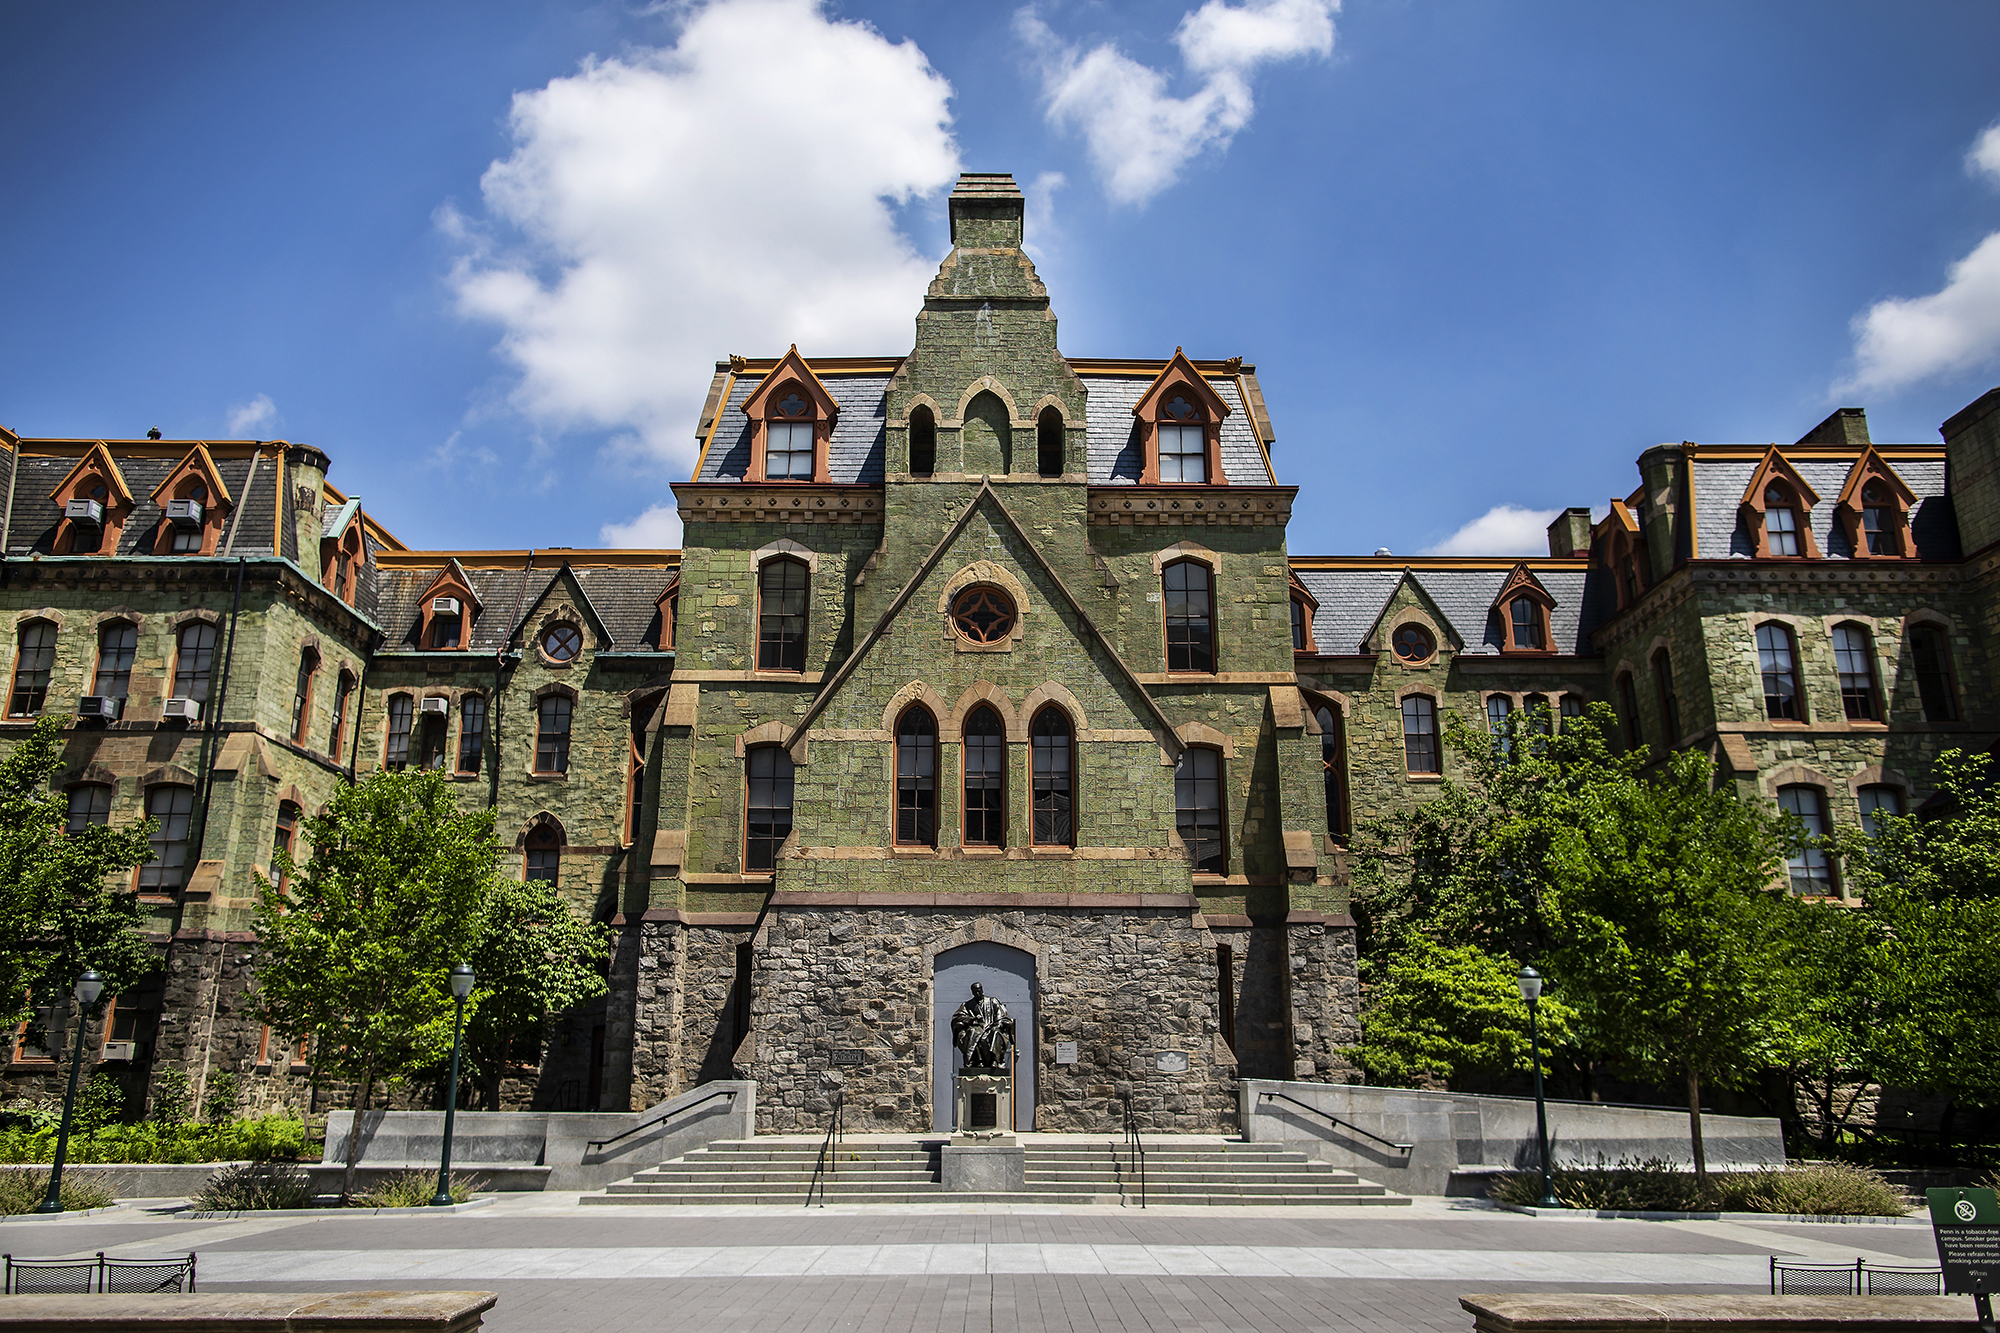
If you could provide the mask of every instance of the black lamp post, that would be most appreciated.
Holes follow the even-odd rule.
[[[72,1058],[56,1150],[46,1197],[36,1211],[43,1214],[58,1214],[64,1211],[61,1195],[61,1182],[66,1157],[67,1143],[76,1092],[88,1010],[97,1001],[103,990],[103,978],[93,970],[85,970],[78,981],[73,992],[78,1003]]]
[[[474,972],[466,963],[460,963],[453,968],[449,975],[450,988],[456,1003],[454,1036],[437,1192],[431,1202],[432,1206],[446,1206],[453,1203],[450,1188],[450,1161],[455,1114],[456,1090],[460,1059],[460,1039],[465,1002],[474,988]]]
[[[1553,1193],[1550,1155],[1539,1044],[1537,1014],[1539,998],[1544,984],[1541,975],[1532,967],[1524,966],[1517,976],[1517,985],[1529,1010],[1542,1190],[1537,1206],[1555,1208],[1564,1206]]]

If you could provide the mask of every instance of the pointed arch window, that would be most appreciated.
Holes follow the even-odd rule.
[[[1320,747],[1327,833],[1338,840],[1347,837],[1346,763],[1343,720],[1332,708],[1321,704],[1313,714],[1321,729]]]
[[[1801,517],[1791,488],[1780,481],[1767,486],[1764,495],[1764,528],[1766,540],[1766,554],[1775,557],[1796,557],[1804,554],[1801,535]]]
[[[1510,646],[1518,651],[1545,651],[1547,647],[1546,608],[1535,598],[1523,595],[1514,597],[1509,604],[1509,632]]]
[[[524,881],[530,882],[560,883],[561,839],[557,831],[546,824],[540,824],[528,833],[524,846]]]
[[[272,871],[275,887],[281,892],[287,887],[288,877],[285,873],[280,856],[288,858],[295,856],[297,825],[302,810],[296,802],[280,801],[278,808],[273,841]]]
[[[1903,791],[1894,785],[1874,784],[1858,788],[1857,797],[1862,828],[1870,838],[1878,837],[1882,828],[1881,819],[1885,816],[1901,816],[1904,812]]]
[[[1171,391],[1161,408],[1161,419],[1158,427],[1159,479],[1162,484],[1204,484],[1209,480],[1206,433],[1201,407],[1188,395]]]
[[[1755,637],[1768,719],[1804,721],[1804,710],[1800,696],[1796,646],[1790,628],[1778,622],[1767,622],[1757,626]]]
[[[337,762],[344,749],[348,720],[348,714],[357,678],[351,673],[343,669],[337,679],[333,722],[328,744],[328,752]]]
[[[304,744],[311,718],[311,695],[320,660],[318,653],[309,647],[302,652],[295,679],[294,699],[292,706],[290,736],[295,743]]]
[[[936,846],[936,789],[937,729],[934,717],[923,705],[911,705],[898,721],[896,744],[897,772],[896,841],[898,845],[932,847]]]
[[[810,573],[804,562],[786,556],[765,561],[759,572],[759,633],[757,666],[759,670],[803,671],[805,666],[805,644]]]
[[[1213,602],[1212,573],[1207,565],[1197,560],[1183,559],[1164,565],[1163,578],[1167,668],[1169,672],[1213,673],[1216,669],[1213,627]]]
[[[1223,836],[1221,758],[1216,750],[1204,747],[1187,747],[1175,763],[1176,827],[1195,872],[1222,875],[1227,873],[1227,856]]]
[[[1031,728],[1031,746],[1033,818],[1033,844],[1040,846],[1072,846],[1074,838],[1074,754],[1073,733],[1068,714],[1054,705],[1046,705],[1035,715]]]
[[[1043,409],[1037,419],[1037,450],[1038,474],[1047,477],[1061,476],[1065,471],[1064,423],[1061,413],[1052,405]]]
[[[1495,753],[1503,762],[1509,757],[1510,745],[1507,730],[1507,721],[1513,710],[1513,700],[1505,694],[1492,694],[1486,701],[1487,721]]]
[[[1864,550],[1871,556],[1901,555],[1898,529],[1901,518],[1888,487],[1879,481],[1865,482],[1862,492],[1861,523]]]
[[[963,839],[965,846],[998,847],[1005,846],[1005,763],[1006,739],[1002,723],[994,709],[982,704],[967,717],[962,738],[963,790]]]
[[[57,626],[48,620],[32,620],[21,626],[17,636],[17,656],[8,714],[14,717],[37,716],[44,708],[51,680],[57,640]]]
[[[745,870],[754,873],[774,871],[780,848],[793,829],[793,804],[794,762],[783,746],[765,745],[751,748],[746,755],[746,833]]]

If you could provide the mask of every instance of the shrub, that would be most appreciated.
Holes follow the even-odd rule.
[[[245,1165],[229,1167],[217,1172],[191,1200],[192,1206],[203,1211],[246,1211],[313,1207],[317,1200],[316,1189],[307,1173],[295,1164],[257,1162]]]
[[[292,1115],[277,1113],[261,1117],[235,1120],[221,1125],[163,1124],[156,1121],[107,1126],[93,1135],[82,1135],[73,1124],[69,1148],[71,1160],[80,1162],[185,1163],[242,1159],[267,1160],[299,1157],[305,1147],[306,1131],[304,1121]],[[58,1135],[56,1127],[0,1131],[0,1162],[51,1162]]]
[[[210,1078],[203,1106],[203,1119],[207,1124],[218,1125],[227,1123],[235,1116],[239,1091],[239,1079],[233,1072],[218,1071]]]
[[[1560,1166],[1551,1174],[1554,1193],[1565,1206],[1585,1210],[1687,1212],[1706,1211],[1738,1211],[1843,1216],[1901,1216],[1909,1210],[1904,1200],[1879,1174],[1867,1168],[1836,1162],[1809,1162],[1779,1170],[1713,1173],[1704,1191],[1690,1167],[1655,1158],[1607,1165],[1601,1160],[1595,1167]],[[1532,1205],[1542,1194],[1538,1172],[1516,1172],[1497,1178],[1489,1190],[1489,1196],[1505,1204]]]
[[[149,1118],[160,1125],[178,1125],[186,1123],[190,1119],[191,1089],[189,1076],[184,1066],[174,1065],[163,1069],[155,1076]]]
[[[418,1207],[430,1204],[436,1192],[437,1172],[413,1168],[389,1177],[352,1199],[353,1207]],[[474,1178],[454,1173],[450,1179],[449,1191],[454,1203],[466,1202],[471,1198],[477,1183]]]
[[[14,1215],[30,1213],[40,1206],[48,1191],[49,1173],[44,1170],[0,1170],[0,1215]],[[114,1192],[102,1178],[86,1173],[66,1169],[63,1178],[61,1197],[65,1209],[75,1211],[108,1206],[115,1200]]]

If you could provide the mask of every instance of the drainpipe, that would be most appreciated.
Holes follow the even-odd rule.
[[[499,787],[501,719],[501,697],[504,656],[517,626],[534,565],[535,551],[530,547],[516,602],[508,623],[508,632],[496,648],[494,687],[489,716],[493,742],[493,757],[489,774],[489,809],[496,808]]]

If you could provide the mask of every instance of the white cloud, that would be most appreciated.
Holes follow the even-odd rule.
[[[1060,240],[1060,230],[1055,219],[1055,194],[1067,184],[1067,177],[1062,172],[1041,172],[1024,188],[1025,210],[1023,248],[1037,261]]]
[[[1893,390],[1944,373],[1970,369],[2000,359],[2000,231],[1988,235],[1970,254],[1952,266],[1945,287],[1930,295],[1909,299],[1895,298],[1879,302],[1854,320],[1856,372],[1835,386],[1836,394],[1872,390]]]
[[[276,423],[278,415],[272,399],[267,395],[259,393],[252,400],[229,407],[226,417],[226,432],[232,438],[262,438],[260,432]]]
[[[1164,74],[1127,57],[1111,42],[1083,51],[1058,39],[1032,6],[1016,12],[1014,28],[1039,61],[1048,118],[1055,126],[1080,130],[1109,198],[1118,203],[1141,204],[1175,182],[1184,163],[1207,148],[1225,148],[1255,111],[1249,76],[1267,62],[1331,53],[1339,0],[1250,0],[1242,6],[1208,0],[1198,10],[1184,15],[1175,35],[1186,72],[1203,83],[1186,97],[1172,97]]]
[[[1995,184],[2000,184],[2000,122],[1985,129],[1975,141],[1966,158],[1966,168],[1971,174],[1988,176]]]
[[[604,524],[600,529],[599,540],[605,547],[662,549],[678,548],[681,544],[682,526],[674,503],[654,505],[628,522]]]
[[[614,471],[686,466],[694,460],[697,417],[714,361],[728,352],[773,355],[795,341],[807,356],[900,352],[911,344],[913,317],[934,267],[897,229],[890,207],[948,186],[960,169],[947,106],[952,90],[913,43],[892,44],[865,23],[828,20],[815,0],[717,0],[688,10],[673,45],[585,63],[576,73],[513,98],[513,152],[482,177],[483,220],[443,206],[436,222],[462,249],[450,283],[462,314],[500,327],[499,353],[518,371],[510,402],[547,436],[578,428],[611,429],[626,435],[603,456]]]
[[[1562,511],[1557,509],[1537,510],[1511,505],[1499,505],[1467,523],[1440,542],[1420,552],[1426,555],[1547,555],[1547,527]]]

